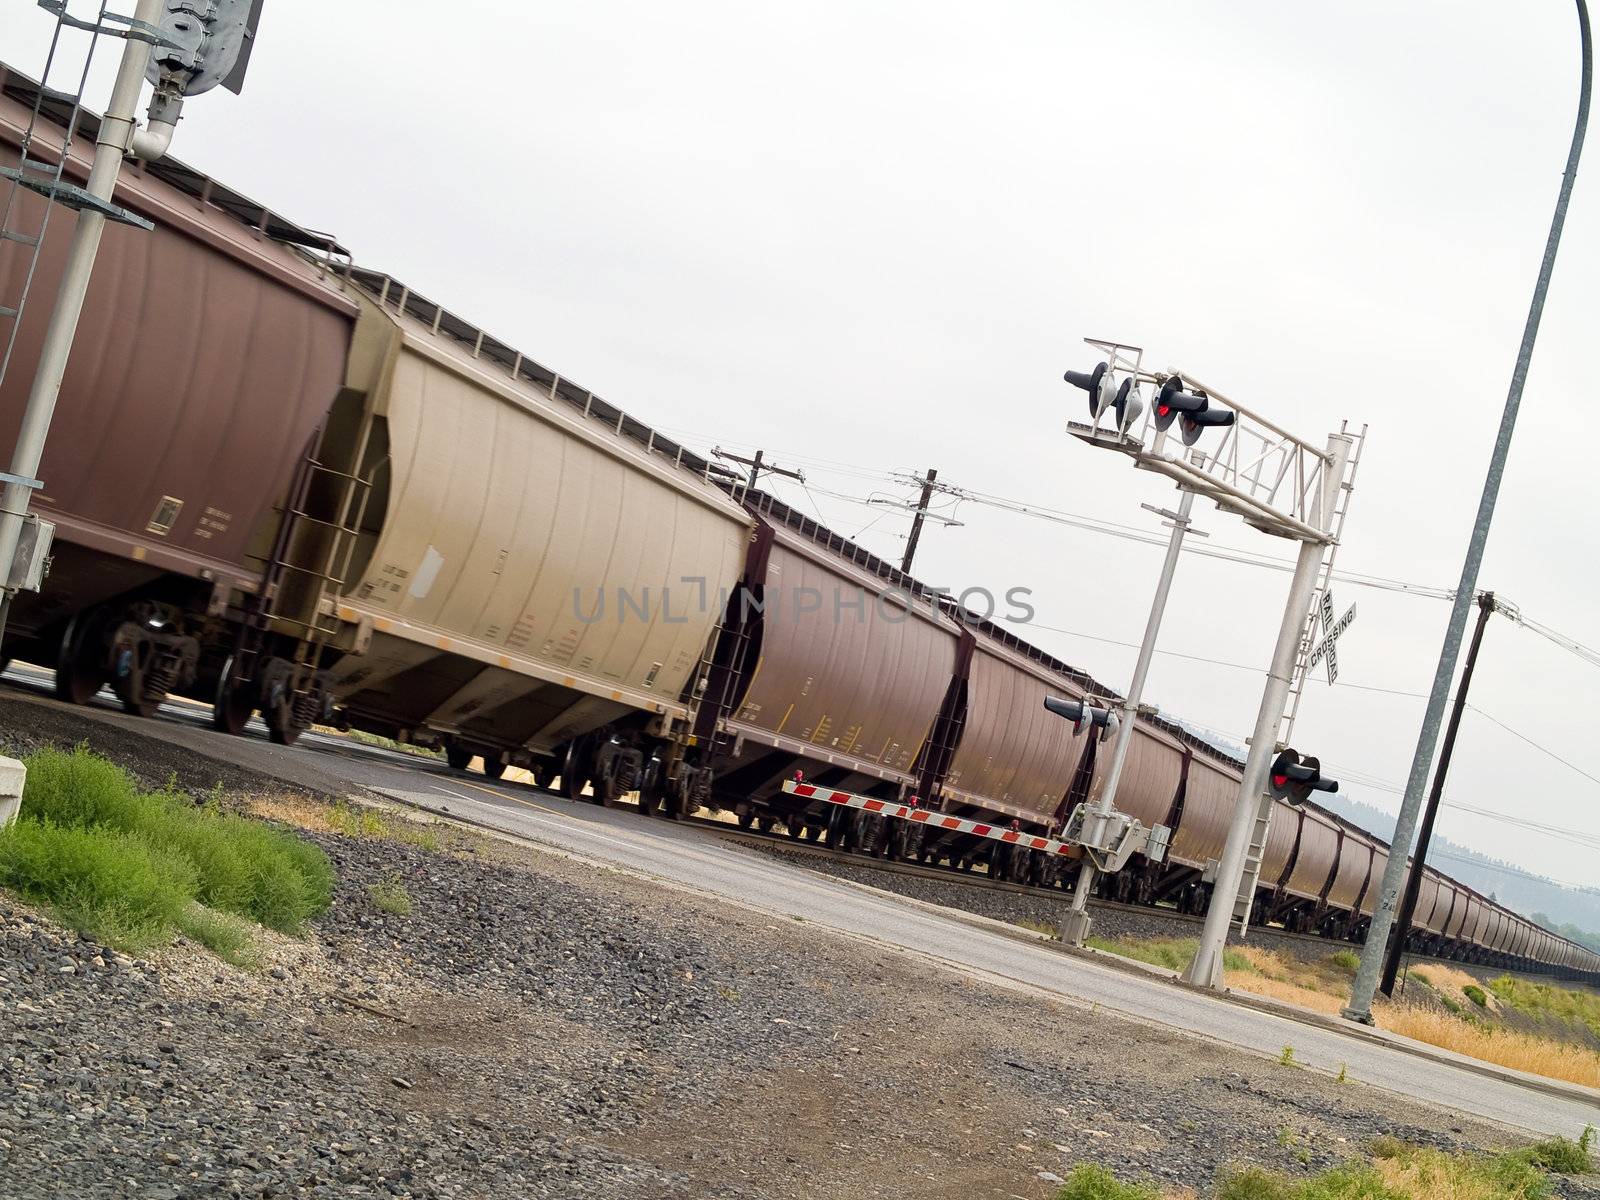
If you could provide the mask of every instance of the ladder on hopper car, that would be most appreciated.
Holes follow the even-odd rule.
[[[0,211],[0,242],[23,246],[26,259],[19,288],[11,295],[0,294],[0,319],[4,349],[0,354],[0,385],[5,384],[51,219],[57,205],[75,211],[93,210],[114,221],[150,231],[152,223],[118,206],[101,201],[65,178],[65,169],[82,117],[82,99],[100,36],[164,40],[152,26],[107,12],[103,2],[96,20],[83,20],[69,13],[67,0],[39,0],[39,6],[56,15],[56,24],[39,84],[33,89],[31,114],[21,139],[16,166],[0,166],[0,179],[9,184]],[[49,84],[60,57],[68,52],[62,43],[80,33],[88,34],[81,42],[82,62],[73,91],[58,90]],[[28,223],[21,200],[23,191],[33,193],[47,200],[36,224]],[[41,123],[64,126],[59,149],[42,144],[40,137]],[[36,480],[18,481],[33,489],[39,486]],[[0,68],[0,80],[10,82]]]
[[[305,728],[320,718],[320,689],[315,686],[318,674],[328,665],[327,650],[345,626],[337,609],[349,579],[373,490],[375,467],[366,462],[375,419],[366,405],[353,437],[335,438],[331,420],[317,432],[292,485],[259,592],[247,616],[248,636],[241,634],[241,649],[247,657],[236,681],[259,680],[259,652],[266,633],[274,626],[292,631],[296,642],[290,678],[281,682],[293,693],[291,724]],[[270,728],[283,714],[267,711],[268,695],[261,696]]]
[[[1275,801],[1265,789],[1260,798],[1244,865],[1244,872],[1232,915],[1242,934],[1248,927],[1269,835]],[[1368,428],[1363,424],[1359,433],[1353,433],[1348,422],[1342,422],[1340,432],[1351,436],[1353,441],[1344,479],[1337,491],[1330,527],[1333,536],[1321,563],[1314,595],[1319,598],[1328,592],[1353,488]],[[1313,603],[1305,621],[1288,699],[1276,733],[1276,747],[1289,744],[1309,673],[1309,661],[1320,605]]]

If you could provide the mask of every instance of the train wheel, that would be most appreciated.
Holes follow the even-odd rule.
[[[824,832],[823,840],[828,849],[839,849],[844,839],[846,810],[835,807],[828,815],[827,823]]]
[[[305,729],[290,722],[285,722],[274,716],[269,716],[267,720],[270,741],[277,745],[293,746],[297,741]]]
[[[485,755],[482,759],[482,769],[485,776],[492,779],[500,779],[505,773],[507,766],[503,760]]]
[[[238,737],[243,733],[254,711],[253,696],[247,687],[242,687],[234,681],[234,658],[230,656],[225,663],[219,678],[214,696],[211,722],[213,729]]]
[[[568,744],[561,772],[560,791],[567,799],[574,801],[581,799],[585,785],[589,782],[586,768],[584,764],[585,750],[579,739]]]
[[[667,793],[659,782],[640,789],[638,803],[639,810],[642,816],[653,817],[658,811],[666,808]]]
[[[736,820],[739,827],[748,831],[754,823],[754,810],[747,805],[740,805],[736,811]]]
[[[556,777],[556,772],[553,765],[542,759],[529,768],[535,783],[540,788],[549,789]]]
[[[452,770],[464,772],[468,769],[473,755],[467,750],[450,742],[445,745],[445,755],[447,764]]]
[[[59,699],[78,705],[86,704],[98,693],[109,677],[109,671],[103,664],[104,648],[102,644],[103,615],[94,610],[88,610],[73,617],[62,640],[56,666],[54,690]]]
[[[789,837],[793,840],[800,840],[805,828],[803,820],[797,813],[787,818],[786,829]]]
[[[166,698],[165,693],[153,698],[143,695],[135,695],[119,687],[116,692],[123,711],[145,719],[153,718]]]

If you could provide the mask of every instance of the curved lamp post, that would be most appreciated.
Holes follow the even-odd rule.
[[[1478,573],[1492,519],[1584,141],[1590,104],[1592,73],[1592,40],[1586,0],[1576,0],[1581,43],[1581,75],[1579,104],[1571,146],[1497,436],[1404,795],[1379,896],[1348,1006],[1342,1012],[1347,1019],[1372,1024],[1371,1008],[1422,801],[1468,617],[1477,589]]]

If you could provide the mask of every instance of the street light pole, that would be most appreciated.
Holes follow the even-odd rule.
[[[64,272],[45,337],[0,502],[0,638],[3,634],[12,594],[7,586],[28,508],[107,218],[104,214],[88,206],[79,213]],[[113,91],[97,137],[95,154],[86,189],[91,196],[108,204],[112,201],[124,154],[130,149],[136,128],[136,111],[152,49],[151,43],[136,36],[128,36]],[[139,0],[134,16],[134,30],[157,25],[164,8],[161,0]]]
[[[1586,0],[1576,0],[1581,42],[1580,98],[1574,131],[1543,256],[1445,636],[1376,905],[1353,986],[1351,1000],[1341,1015],[1358,1022],[1372,1025],[1371,1007],[1395,914],[1395,907],[1455,670],[1504,471],[1586,133],[1592,82],[1592,39]]]
[[[1182,494],[1176,514],[1170,514],[1172,531],[1131,683],[1122,706],[1123,714],[1114,745],[1112,761],[1105,785],[1092,810],[1090,819],[1108,816],[1114,811],[1114,802],[1133,732],[1144,684],[1152,658],[1183,541],[1191,523],[1190,518],[1194,494],[1186,489],[1180,489]],[[1082,946],[1093,921],[1087,911],[1087,899],[1097,874],[1093,861],[1086,851],[1082,860],[1072,895],[1069,913],[1060,924],[1061,939],[1068,944]]]

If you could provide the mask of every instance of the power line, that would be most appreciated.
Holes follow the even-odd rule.
[[[939,486],[956,498],[1072,527],[1149,545],[1165,546],[1165,538],[1109,520],[1073,513],[974,489]],[[1454,589],[1347,570],[1335,570],[1330,578],[1350,585],[1436,599],[1453,600]],[[1600,651],[1510,608],[1500,609],[1517,624],[1593,666],[1600,667]],[[1185,545],[1186,553],[1288,573],[1294,569],[1292,561],[1236,547]],[[812,455],[791,453],[785,456],[828,472],[861,479],[903,481],[904,473],[883,471]],[[663,427],[664,432],[684,434],[705,440],[716,440],[694,431]],[[838,499],[853,503],[865,503],[859,498],[817,489]],[[750,445],[722,439],[732,445]]]
[[[1558,762],[1591,781],[1600,784],[1600,778],[1592,774],[1518,731],[1497,718],[1474,705],[1467,703],[1466,708],[1483,717]]]

